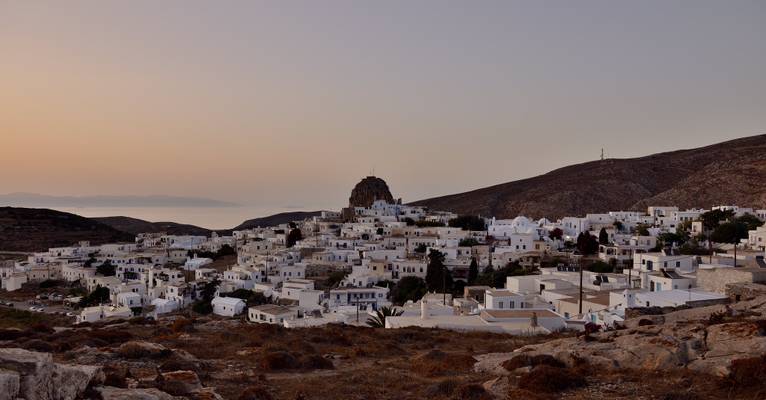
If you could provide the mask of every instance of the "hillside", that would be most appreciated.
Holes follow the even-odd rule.
[[[521,215],[537,218],[543,217],[552,218],[583,215],[590,212],[602,212],[608,210],[642,210],[648,205],[676,205],[682,208],[707,207],[718,204],[735,204],[759,208],[766,206],[766,175],[766,134],[733,140],[699,148],[668,152],[637,158],[596,161],[564,167],[536,177],[506,183],[462,193],[417,201],[411,204],[459,213],[508,218]]]
[[[46,209],[0,207],[0,250],[9,251],[44,251],[51,247],[68,246],[81,241],[89,241],[94,244],[133,241],[134,235],[120,231],[97,221],[73,214]]]
[[[193,225],[170,222],[151,222],[135,218],[119,216],[113,217],[103,217],[89,218],[92,220],[102,223],[120,231],[127,232],[134,235],[141,233],[157,233],[162,232],[173,235],[192,235],[209,236],[212,232],[211,230]]]
[[[237,230],[251,229],[259,227],[265,227],[274,226],[291,222],[298,221],[320,215],[322,211],[297,211],[295,212],[287,212],[275,214],[270,216],[252,219],[246,221],[232,229]]]

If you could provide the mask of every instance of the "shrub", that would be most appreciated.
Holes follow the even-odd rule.
[[[238,400],[272,400],[273,398],[269,392],[262,386],[250,386],[243,391],[238,398]]]
[[[457,390],[454,397],[457,399],[466,400],[492,400],[494,397],[487,392],[481,385],[477,384],[468,384],[460,386]]]
[[[522,389],[526,389],[534,392],[557,393],[568,389],[582,387],[587,384],[585,379],[577,370],[571,369],[558,368],[546,365],[540,365],[520,377],[518,387]]]
[[[331,360],[325,358],[319,355],[310,355],[305,357],[301,360],[301,364],[302,368],[307,369],[334,369],[334,366]]]
[[[174,333],[189,332],[193,331],[193,321],[189,319],[183,318],[175,319],[171,325],[171,329]]]
[[[756,357],[734,360],[731,361],[729,381],[736,388],[748,388],[763,384],[762,380],[764,375],[766,377],[766,354]]]
[[[18,329],[0,329],[0,341],[9,340],[15,340],[24,336],[27,334],[23,331]]]
[[[54,351],[54,347],[48,342],[36,339],[32,339],[22,344],[23,348],[30,350],[49,353]]]
[[[449,396],[453,394],[459,385],[459,382],[453,379],[447,379],[439,381],[437,384],[432,385],[426,390],[426,394],[430,397],[438,397]]]
[[[291,369],[298,369],[300,365],[299,361],[294,356],[287,352],[281,351],[270,352],[263,355],[260,361],[260,365],[263,370],[270,371],[275,371]]]

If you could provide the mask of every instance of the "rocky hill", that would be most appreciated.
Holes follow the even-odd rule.
[[[135,218],[120,216],[114,217],[99,217],[90,219],[112,227],[120,231],[126,232],[135,235],[142,233],[156,233],[163,232],[173,235],[192,235],[209,236],[213,231],[193,225],[175,223],[173,222],[151,222]]]
[[[134,235],[116,229],[100,222],[73,214],[46,209],[0,207],[0,250],[7,251],[44,251],[51,247],[68,246],[81,241],[89,241],[94,244],[134,241]]]
[[[394,198],[389,189],[388,185],[383,179],[373,176],[366,177],[356,184],[351,193],[349,200],[349,207],[370,207],[375,200],[385,200],[390,203],[394,203]]]
[[[321,211],[297,211],[293,212],[288,212],[275,214],[270,216],[252,219],[246,221],[232,229],[237,230],[251,229],[259,227],[269,227],[296,221],[300,221],[304,219],[316,216],[321,215]]]
[[[766,206],[766,174],[766,135],[758,135],[693,149],[675,151],[628,159],[609,159],[584,163],[561,168],[539,176],[457,194],[421,200],[413,203],[434,209],[451,211],[462,214],[474,214],[507,218],[523,215],[536,218],[557,218],[611,210],[642,210],[648,205],[676,205],[683,208],[708,207],[718,204],[735,204],[761,208]]]

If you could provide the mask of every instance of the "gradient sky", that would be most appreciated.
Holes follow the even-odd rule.
[[[597,159],[603,146],[608,157],[631,157],[680,148],[688,148],[766,132],[766,2],[762,1],[360,1],[50,1],[0,1],[0,193],[22,191],[61,195],[124,194],[194,195],[262,205],[296,205],[310,208],[343,206],[353,185],[373,168],[404,201],[452,193],[536,175],[567,164]]]

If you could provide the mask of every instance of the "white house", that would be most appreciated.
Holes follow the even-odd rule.
[[[213,312],[214,314],[222,316],[232,317],[242,313],[245,308],[246,304],[242,299],[229,297],[216,297],[212,300]]]
[[[286,321],[296,318],[297,314],[296,310],[292,308],[273,304],[264,304],[248,308],[248,321],[256,323],[264,323],[281,325]]]

